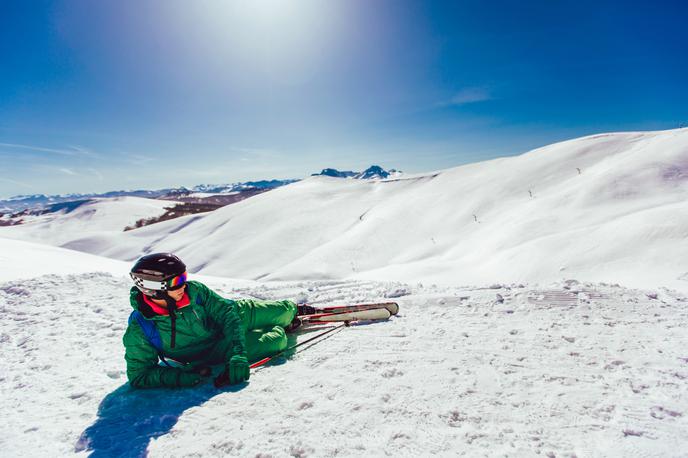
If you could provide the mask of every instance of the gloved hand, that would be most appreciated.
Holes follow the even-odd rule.
[[[219,388],[225,385],[232,385],[240,383],[249,379],[250,377],[250,371],[248,361],[246,357],[242,355],[232,356],[225,370],[214,380],[215,387]]]

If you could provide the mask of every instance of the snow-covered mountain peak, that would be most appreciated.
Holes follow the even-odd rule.
[[[401,172],[394,169],[387,171],[381,167],[376,165],[373,165],[362,172],[346,171],[342,171],[332,168],[327,168],[316,174],[312,174],[312,176],[325,176],[337,178],[349,178],[365,180],[376,179],[385,179],[391,176],[399,175]]]
[[[376,165],[372,165],[372,166],[355,176],[355,178],[360,179],[384,179],[389,177],[390,173],[386,171],[380,167]]]

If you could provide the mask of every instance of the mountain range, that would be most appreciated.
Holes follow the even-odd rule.
[[[15,213],[23,211],[34,212],[44,210],[53,211],[54,205],[67,202],[84,201],[91,199],[123,197],[138,197],[154,199],[168,199],[197,202],[199,198],[204,198],[209,196],[194,196],[194,194],[224,194],[239,193],[248,191],[247,196],[253,195],[299,181],[299,179],[273,179],[224,184],[203,184],[194,186],[190,188],[183,187],[152,190],[128,190],[111,191],[103,193],[74,193],[59,195],[36,194],[32,195],[19,195],[0,201],[0,217],[4,213]],[[318,174],[314,174],[341,178],[370,179],[383,179],[401,174],[393,168],[387,171],[378,166],[374,165],[362,172],[341,171],[331,168],[324,169]],[[218,198],[223,203],[228,199]]]
[[[164,209],[133,201],[118,201],[117,221],[106,233],[91,229],[100,215],[113,214],[107,201],[80,206],[78,211],[54,217],[43,217],[31,223],[0,229],[0,237],[36,240],[98,255],[129,261],[149,252],[172,251],[181,255],[193,273],[256,280],[340,279],[351,278],[451,284],[466,283],[546,281],[568,278],[631,284],[684,285],[688,270],[682,260],[688,257],[688,160],[685,153],[688,142],[688,129],[666,131],[601,134],[554,144],[517,156],[476,163],[425,174],[406,174],[393,180],[339,179],[317,175],[205,213],[191,214],[123,232],[123,226],[133,224],[129,215],[148,213],[153,218]],[[74,229],[66,230],[68,220]]]
[[[34,211],[47,208],[55,204],[101,198],[132,197],[137,197],[153,199],[177,198],[181,196],[187,196],[194,193],[221,194],[233,193],[250,190],[270,190],[299,180],[295,179],[278,180],[270,180],[252,181],[221,185],[206,184],[198,185],[191,188],[182,187],[176,188],[168,188],[156,190],[129,190],[111,191],[103,193],[93,193],[54,195],[37,194],[31,195],[18,195],[5,200],[0,200],[0,213],[16,212],[25,210]]]

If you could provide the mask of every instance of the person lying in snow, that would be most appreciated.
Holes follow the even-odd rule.
[[[288,345],[284,327],[298,324],[296,303],[286,300],[281,301],[231,300],[223,298],[200,282],[187,280],[186,265],[176,256],[169,253],[155,253],[140,258],[133,267],[130,274],[136,285],[130,289],[130,302],[134,310],[123,338],[128,380],[133,387],[182,387],[195,385],[212,373],[209,366],[224,363],[226,368],[215,380],[215,386],[240,383],[249,379],[249,361],[258,360],[282,351]]]

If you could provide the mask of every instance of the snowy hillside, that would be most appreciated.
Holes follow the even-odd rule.
[[[92,256],[50,248],[63,254],[60,260],[39,257],[44,268],[53,267],[55,275],[0,283],[0,342],[4,363],[0,371],[0,394],[3,400],[0,443],[3,456],[100,456],[190,456],[451,456],[680,457],[688,447],[688,297],[664,289],[647,291],[571,281],[540,287],[525,285],[495,285],[491,288],[435,287],[361,281],[314,281],[244,285],[225,279],[208,283],[225,297],[300,298],[316,304],[370,301],[400,294],[401,313],[388,322],[348,327],[285,361],[254,371],[247,385],[217,391],[210,382],[189,390],[132,390],[126,383],[122,338],[130,309],[126,296],[131,282],[123,275],[104,273],[64,274],[63,265],[81,262],[102,269]],[[33,259],[36,253],[23,242],[7,241],[21,247]]]
[[[110,259],[60,248],[23,241],[0,238],[0,264],[2,268],[2,275],[3,281],[26,279],[49,274],[65,275],[70,274],[77,274],[89,272],[100,272],[124,277],[130,269],[130,263]],[[4,304],[0,300],[0,307]]]
[[[117,198],[94,199],[72,209],[68,208],[62,211],[35,216],[24,217],[24,223],[20,225],[0,228],[0,237],[26,240],[60,246],[76,238],[87,237],[92,235],[117,234],[122,233],[125,227],[132,226],[139,219],[159,216],[165,213],[165,208],[174,206],[177,202],[136,197],[115,197]]]
[[[675,288],[688,288],[688,146],[688,129],[666,131],[596,135],[555,144],[516,157],[504,158],[401,179],[366,181],[313,177],[202,216],[194,215],[124,233],[96,234],[88,236],[77,230],[65,230],[66,247],[130,261],[147,252],[172,251],[180,255],[195,273],[264,280],[333,279],[369,279],[448,284],[481,284],[497,282],[545,282],[568,278],[642,286],[665,285]]]
[[[159,211],[131,201],[103,201],[27,225],[0,229],[0,261],[4,267],[0,290],[0,345],[4,364],[0,366],[1,456],[270,456],[275,457],[408,456],[683,457],[688,446],[688,250],[688,129],[663,132],[594,136],[553,145],[527,154],[423,175],[373,182],[314,177],[206,214],[193,215],[121,233],[135,211]],[[194,271],[245,280],[191,274],[227,298],[294,299],[317,305],[397,300],[402,310],[389,321],[350,326],[291,356],[252,372],[249,384],[217,391],[209,381],[193,389],[132,390],[126,382],[122,338],[131,309],[128,300],[130,262],[143,252],[174,250]],[[7,234],[127,260],[122,262],[85,253],[7,238]],[[292,344],[310,337],[308,333],[290,336]]]

